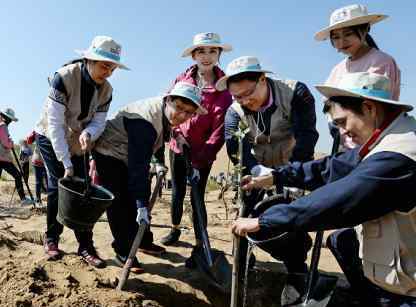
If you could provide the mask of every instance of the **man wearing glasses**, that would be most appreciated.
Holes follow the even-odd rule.
[[[318,138],[318,133],[315,127],[316,121],[314,99],[306,85],[298,81],[290,80],[276,80],[265,76],[270,72],[262,68],[257,58],[249,56],[244,56],[234,60],[227,66],[226,75],[217,82],[216,89],[221,90],[228,89],[234,100],[225,117],[225,138],[228,155],[234,164],[237,163],[238,140],[233,136],[241,120],[249,127],[249,131],[243,140],[243,173],[255,176],[261,176],[269,174],[274,168],[286,164],[290,161],[298,161],[305,162],[313,159],[315,145]],[[304,273],[308,270],[305,262],[307,252],[311,246],[311,239],[307,233],[299,231],[291,233],[283,239],[275,243],[270,248],[261,246],[275,258],[284,262],[289,273]],[[246,206],[252,207],[264,197],[264,190],[253,190],[249,196],[245,198]]]
[[[151,186],[149,172],[151,159],[153,154],[163,163],[164,153],[159,150],[163,147],[164,142],[169,141],[171,127],[177,126],[197,114],[206,114],[206,110],[201,105],[201,94],[199,88],[189,83],[178,82],[165,97],[154,97],[132,103],[120,109],[113,119],[107,121],[105,130],[98,141],[93,153],[102,185],[113,193],[115,198],[112,204],[107,210],[107,215],[114,240],[112,245],[116,253],[116,261],[120,266],[125,263],[138,229],[138,223],[144,221],[149,225],[150,217],[148,208]],[[139,251],[154,255],[160,255],[166,250],[162,247],[154,244],[152,232],[147,228],[140,246]],[[137,273],[144,272],[136,258],[131,271]]]

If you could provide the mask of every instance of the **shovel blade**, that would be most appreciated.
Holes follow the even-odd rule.
[[[213,261],[212,266],[209,266],[206,260],[206,258],[202,249],[197,249],[192,252],[192,257],[196,266],[206,277],[208,282],[224,293],[229,293],[231,288],[232,270],[231,266],[225,256],[223,252],[216,250],[211,250],[211,254]]]
[[[308,297],[306,297],[306,294],[299,293],[300,291],[286,291],[282,297],[281,303],[282,307],[326,307],[335,289],[338,277],[325,274],[318,274],[318,277],[311,290]],[[306,274],[296,274],[298,282],[304,282],[304,286],[303,290],[306,291]]]

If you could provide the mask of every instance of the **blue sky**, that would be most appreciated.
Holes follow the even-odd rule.
[[[73,49],[86,49],[95,35],[109,35],[121,43],[123,60],[132,70],[115,72],[110,81],[114,88],[113,101],[110,112],[114,112],[123,105],[142,98],[154,96],[163,93],[175,76],[191,64],[191,60],[180,57],[182,50],[190,44],[195,33],[209,31],[218,32],[224,41],[233,45],[234,51],[222,55],[221,62],[223,69],[233,58],[245,55],[253,55],[258,57],[265,68],[274,71],[278,77],[301,80],[309,86],[315,97],[320,136],[317,147],[318,151],[329,151],[330,143],[325,119],[321,112],[321,98],[312,86],[327,79],[331,68],[344,57],[331,47],[329,42],[316,42],[313,38],[314,33],[328,24],[330,13],[337,8],[354,2],[333,0],[315,1],[233,1],[157,1],[23,1],[0,1],[0,36],[3,40],[0,50],[2,62],[2,81],[0,85],[0,108],[13,107],[20,121],[10,126],[10,131],[15,142],[31,131],[39,117],[48,88],[46,77],[67,61],[76,57]],[[416,0],[401,1],[369,1],[360,3],[368,6],[369,12],[388,14],[390,18],[374,26],[371,31],[380,49],[394,56],[402,71],[401,100],[414,104],[416,96],[415,23]]]

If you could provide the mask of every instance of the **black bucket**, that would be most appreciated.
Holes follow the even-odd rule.
[[[58,222],[74,230],[82,231],[91,230],[100,217],[111,204],[114,196],[111,192],[98,185],[91,184],[89,195],[88,197],[84,197],[85,189],[86,185],[85,180],[77,177],[67,177],[59,180],[58,187],[58,193],[59,197],[58,202],[58,214],[57,218]]]

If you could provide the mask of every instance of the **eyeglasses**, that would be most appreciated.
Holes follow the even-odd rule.
[[[254,86],[249,91],[242,95],[233,95],[234,99],[238,101],[243,101],[248,98],[252,96],[255,92],[257,88],[257,86],[259,82],[259,80],[257,80]]]

